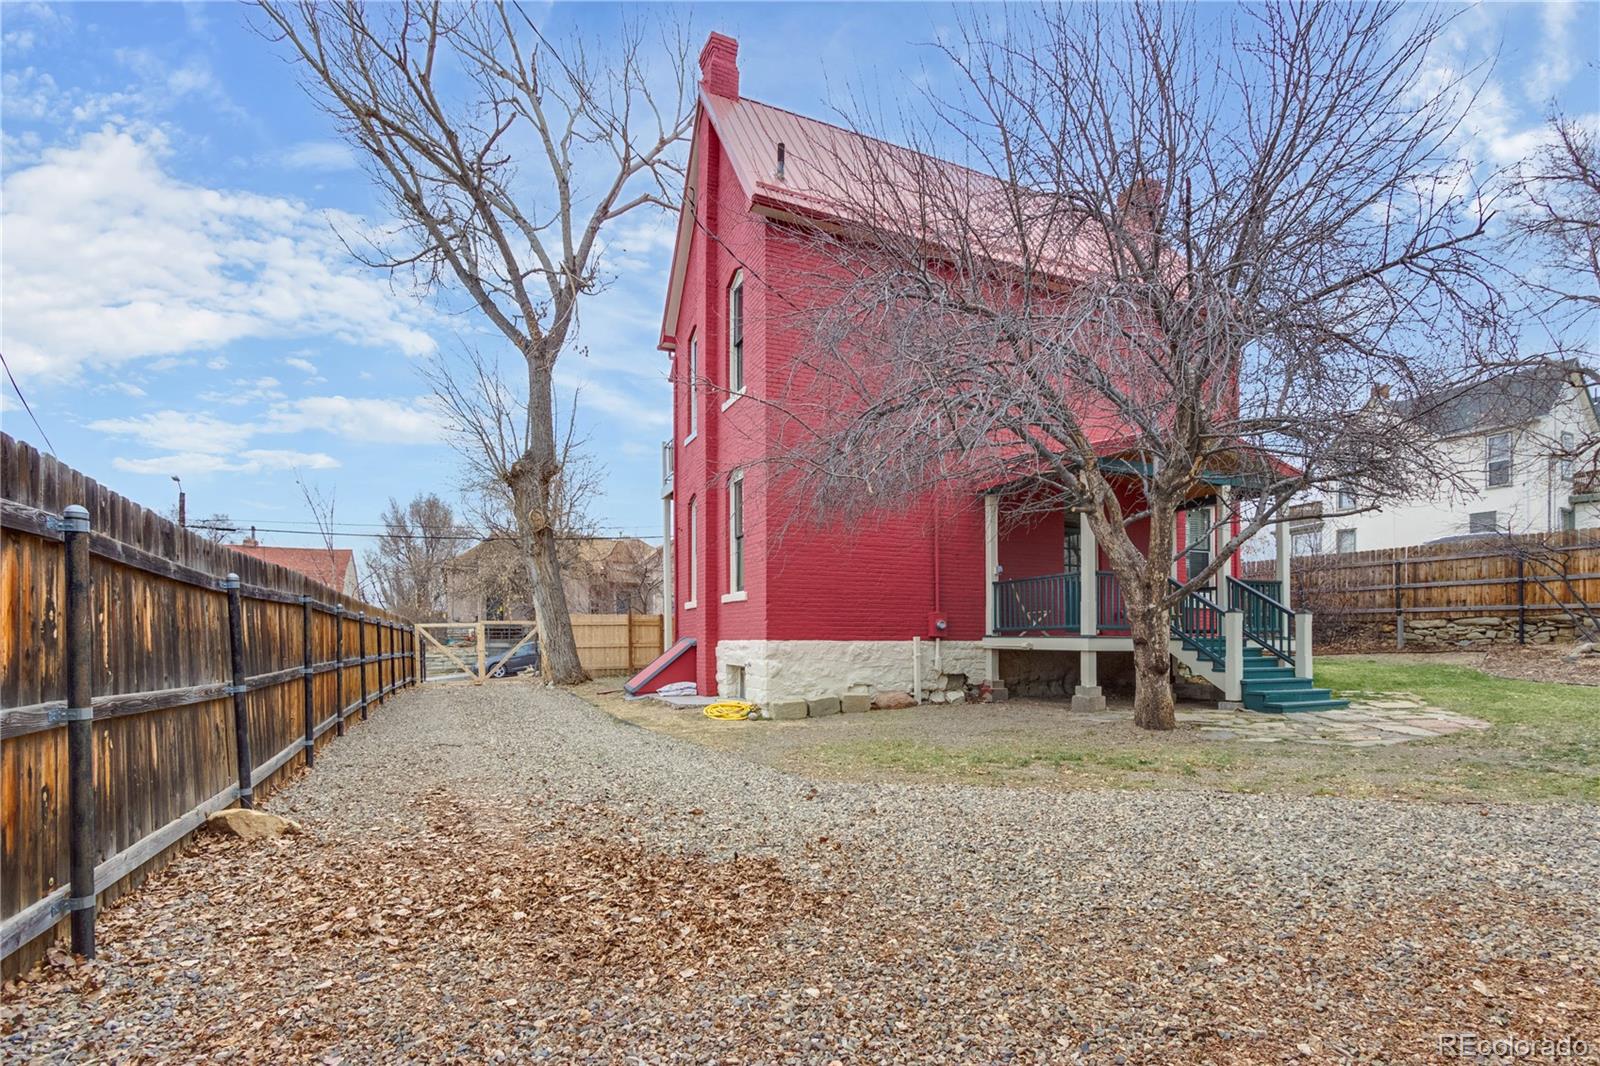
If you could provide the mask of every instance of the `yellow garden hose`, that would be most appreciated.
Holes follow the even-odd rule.
[[[756,709],[756,705],[748,702],[736,700],[721,700],[708,705],[704,709],[704,714],[707,718],[723,721],[737,721],[747,719]]]

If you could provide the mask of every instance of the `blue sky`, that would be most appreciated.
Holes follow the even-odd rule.
[[[146,505],[167,506],[182,476],[192,516],[221,512],[259,527],[311,527],[296,477],[336,499],[336,520],[348,534],[370,531],[387,499],[431,490],[453,498],[460,464],[443,439],[418,368],[430,354],[490,340],[479,323],[422,302],[351,260],[338,239],[380,219],[368,181],[276,51],[254,32],[246,4],[0,4],[4,200],[0,337],[6,358],[61,458]],[[595,518],[611,532],[659,536],[658,445],[668,429],[666,360],[655,348],[673,224],[665,215],[635,214],[613,231],[617,279],[585,312],[579,352],[564,355],[559,381],[566,391],[581,386],[580,422],[608,476]],[[853,90],[893,111],[897,95],[938,76],[938,59],[922,46],[954,21],[948,5],[701,5],[691,13],[697,39],[712,28],[738,37],[744,93],[798,111],[828,118]],[[1509,164],[1533,147],[1548,100],[1581,115],[1600,111],[1593,58],[1600,43],[1600,3],[1577,5],[1490,5],[1463,10],[1440,62],[1464,67],[1499,54],[1468,131],[1480,159]],[[604,29],[618,9],[595,5],[546,10],[546,22]],[[40,437],[6,382],[0,413],[6,431],[37,444]],[[272,533],[270,543],[310,543],[306,538]]]

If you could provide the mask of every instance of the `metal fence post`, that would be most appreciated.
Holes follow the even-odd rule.
[[[314,768],[315,752],[315,731],[313,655],[312,641],[313,621],[312,597],[304,594],[301,598],[303,610],[303,647],[304,651],[303,666],[303,704],[305,756],[305,764],[308,769]]]
[[[96,845],[92,690],[93,632],[90,562],[90,516],[84,506],[72,505],[64,509],[62,525],[65,545],[67,710],[70,828],[69,840],[71,933],[72,951],[86,958],[94,958],[96,909],[95,861]]]
[[[362,721],[368,718],[367,704],[366,635],[366,613],[362,611],[357,614],[358,622],[358,654],[360,681],[361,715]]]
[[[240,807],[248,809],[253,808],[253,791],[252,782],[253,762],[251,751],[246,694],[243,641],[242,610],[239,575],[229,572],[221,583],[228,599],[230,649],[231,653],[232,683],[226,690],[232,695]]]
[[[336,736],[344,736],[345,704],[343,697],[344,691],[344,624],[345,612],[342,604],[335,604],[335,655],[336,667],[334,672],[335,680],[335,705],[337,717],[336,728]]]

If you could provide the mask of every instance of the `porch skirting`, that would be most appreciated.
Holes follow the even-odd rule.
[[[735,669],[743,670],[745,698],[757,703],[883,692],[913,692],[913,642],[908,638],[894,641],[732,640],[717,642],[718,695],[733,696],[737,690]],[[987,679],[987,654],[980,641],[922,639],[917,647],[920,660],[921,699],[940,699],[932,693],[951,691],[951,686],[978,685]]]

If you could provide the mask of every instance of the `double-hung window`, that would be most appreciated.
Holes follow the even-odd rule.
[[[1211,563],[1211,508],[1196,507],[1186,510],[1185,532],[1187,563],[1187,573],[1191,577],[1206,568]]]
[[[698,333],[691,335],[688,348],[687,373],[687,396],[688,408],[686,441],[696,438],[698,427],[698,378],[699,374],[698,351]]]
[[[729,485],[729,594],[741,593],[745,590],[744,501],[744,475],[742,470],[732,475]]]
[[[1559,463],[1560,476],[1567,481],[1573,478],[1575,464],[1575,434],[1571,431],[1561,431],[1560,440],[1561,449]]]
[[[735,273],[728,289],[728,352],[726,385],[730,401],[745,390],[743,271]]]
[[[686,582],[687,590],[686,608],[692,608],[697,605],[698,581],[698,527],[697,500],[691,497],[688,503],[686,524],[687,528],[687,578]]]
[[[1350,554],[1357,551],[1357,531],[1353,529],[1344,529],[1336,531],[1336,553],[1341,554]]]
[[[1486,485],[1491,488],[1509,486],[1512,482],[1512,465],[1513,457],[1512,436],[1509,432],[1488,435],[1486,445]]]

